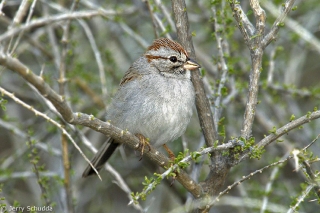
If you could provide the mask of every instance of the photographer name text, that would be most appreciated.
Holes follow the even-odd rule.
[[[48,212],[53,211],[53,207],[51,206],[33,206],[19,207],[11,206],[7,206],[5,207],[1,207],[1,212],[26,212],[24,211],[31,212],[31,211],[34,212]]]

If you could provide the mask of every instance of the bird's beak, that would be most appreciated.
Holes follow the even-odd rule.
[[[194,70],[201,67],[197,62],[189,58],[185,63],[183,66],[185,68],[183,69]]]

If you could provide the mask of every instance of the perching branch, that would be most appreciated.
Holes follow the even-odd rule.
[[[65,101],[64,98],[57,94],[49,85],[44,82],[43,78],[36,75],[27,67],[23,64],[17,59],[13,58],[2,53],[0,56],[0,64],[15,72],[25,79],[25,80],[31,84],[45,97],[52,103],[63,118],[67,122],[74,125],[81,125],[86,126],[92,129],[105,135],[113,138],[120,143],[125,143],[129,147],[133,149],[138,149],[140,152],[142,147],[139,147],[139,139],[129,132],[120,129],[112,125],[108,122],[104,122],[96,118],[92,115],[88,115],[83,113],[77,112],[73,112],[72,110]],[[182,169],[176,179],[191,193],[196,197],[200,196],[202,190],[200,186],[193,181]],[[169,166],[169,159],[150,145],[150,151],[144,153],[144,157],[145,156],[158,165],[164,168]]]

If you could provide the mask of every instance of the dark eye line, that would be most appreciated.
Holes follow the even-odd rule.
[[[171,61],[170,58],[174,56],[167,57],[159,56],[154,56],[146,55],[146,56],[149,60],[152,59],[157,59],[161,58],[162,59],[166,59]],[[172,63],[174,63],[181,62],[179,63],[184,63],[186,62],[176,59],[178,60]],[[188,57],[186,61],[190,60],[189,59]],[[176,57],[175,55],[174,57]]]

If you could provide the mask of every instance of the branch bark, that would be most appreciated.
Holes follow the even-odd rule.
[[[212,113],[210,108],[210,104],[206,96],[203,83],[200,76],[200,72],[192,72],[192,80],[196,93],[196,106],[200,123],[206,142],[207,146],[213,146],[216,139],[216,134],[214,126]],[[191,58],[196,59],[195,51],[193,46],[191,33],[189,31],[189,27],[188,18],[186,10],[186,5],[184,0],[173,0],[172,5],[175,22],[177,30],[177,35],[179,43],[186,49],[188,53]]]
[[[216,133],[213,120],[213,116],[210,108],[210,104],[207,98],[204,90],[204,86],[200,76],[199,72],[192,72],[192,80],[196,93],[196,106],[200,123],[205,139],[207,146],[214,146],[214,143],[217,138],[217,131]],[[226,161],[226,157],[222,156],[221,152],[212,152],[211,159],[210,172],[208,176],[202,184],[204,195],[203,193],[199,203],[203,203],[202,201],[207,195],[212,196],[217,195],[223,185],[229,170]],[[189,31],[189,25],[188,18],[186,10],[186,5],[184,0],[172,0],[172,6],[177,32],[178,39],[181,45],[190,53],[190,57],[195,58],[195,53],[192,41],[192,37]],[[207,206],[203,209],[200,208],[196,211],[206,212],[211,208]]]

